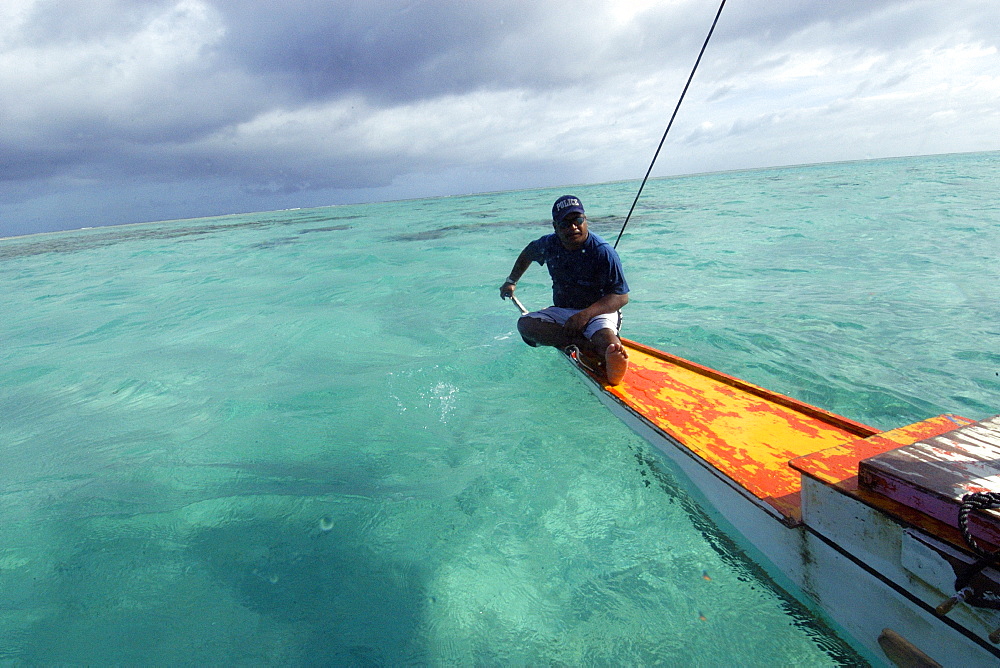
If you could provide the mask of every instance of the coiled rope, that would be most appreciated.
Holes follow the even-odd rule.
[[[976,591],[971,585],[973,578],[988,567],[996,567],[1000,558],[1000,552],[987,552],[976,542],[968,528],[968,517],[973,510],[985,510],[1000,507],[1000,493],[983,492],[963,495],[958,517],[958,525],[964,539],[975,554],[979,556],[978,560],[958,573],[955,583],[955,591],[961,593],[963,600],[973,606],[995,609],[1000,609],[1000,600],[995,592],[987,590]]]
[[[987,492],[965,494],[962,498],[962,503],[959,510],[958,521],[959,527],[966,542],[975,553],[981,557],[993,557],[996,553],[989,553],[980,547],[971,534],[968,528],[968,516],[974,510],[985,510],[1000,507],[1000,493]]]
[[[657,158],[668,134],[692,80],[717,24],[727,0],[722,0],[717,13],[696,61],[676,105],[668,124],[640,186],[620,232],[614,244],[614,248],[616,248],[626,228],[644,187],[650,175]]]

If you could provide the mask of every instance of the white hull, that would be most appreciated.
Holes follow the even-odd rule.
[[[803,525],[790,526],[772,509],[617,399],[571,362],[573,367],[602,403],[639,435],[659,449],[696,486],[710,506],[738,532],[737,540],[746,541],[770,563],[761,564],[775,575],[787,578],[799,591],[792,591],[809,607],[829,617],[836,629],[867,650],[871,658],[886,659],[878,640],[884,629],[893,630],[943,666],[1000,666],[1000,650],[985,637],[1000,625],[1000,613],[961,608],[942,619],[933,609],[952,594],[952,571],[931,546],[941,546],[932,538],[901,526],[889,517],[824,484],[803,476]]]

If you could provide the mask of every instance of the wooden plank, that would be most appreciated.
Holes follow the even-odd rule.
[[[859,487],[881,495],[956,527],[963,495],[978,492],[1000,492],[1000,416],[995,416],[863,460],[859,466]],[[970,516],[969,529],[973,536],[993,544],[1000,544],[1000,511],[977,511]]]

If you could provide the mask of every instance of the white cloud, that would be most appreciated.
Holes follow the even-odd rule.
[[[57,135],[66,130],[76,133],[103,133],[108,128],[127,133],[142,130],[160,132],[165,124],[200,124],[196,103],[204,103],[214,75],[205,59],[211,46],[220,39],[223,29],[208,5],[190,0],[184,0],[154,16],[137,32],[94,40],[24,44],[0,52],[0,94],[4,99],[3,132],[29,128],[38,133],[48,128]]]

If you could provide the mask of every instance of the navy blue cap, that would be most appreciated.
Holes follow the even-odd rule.
[[[552,209],[552,218],[555,223],[560,223],[572,213],[576,213],[585,214],[584,209],[580,200],[576,196],[570,195],[565,195],[556,200]]]

